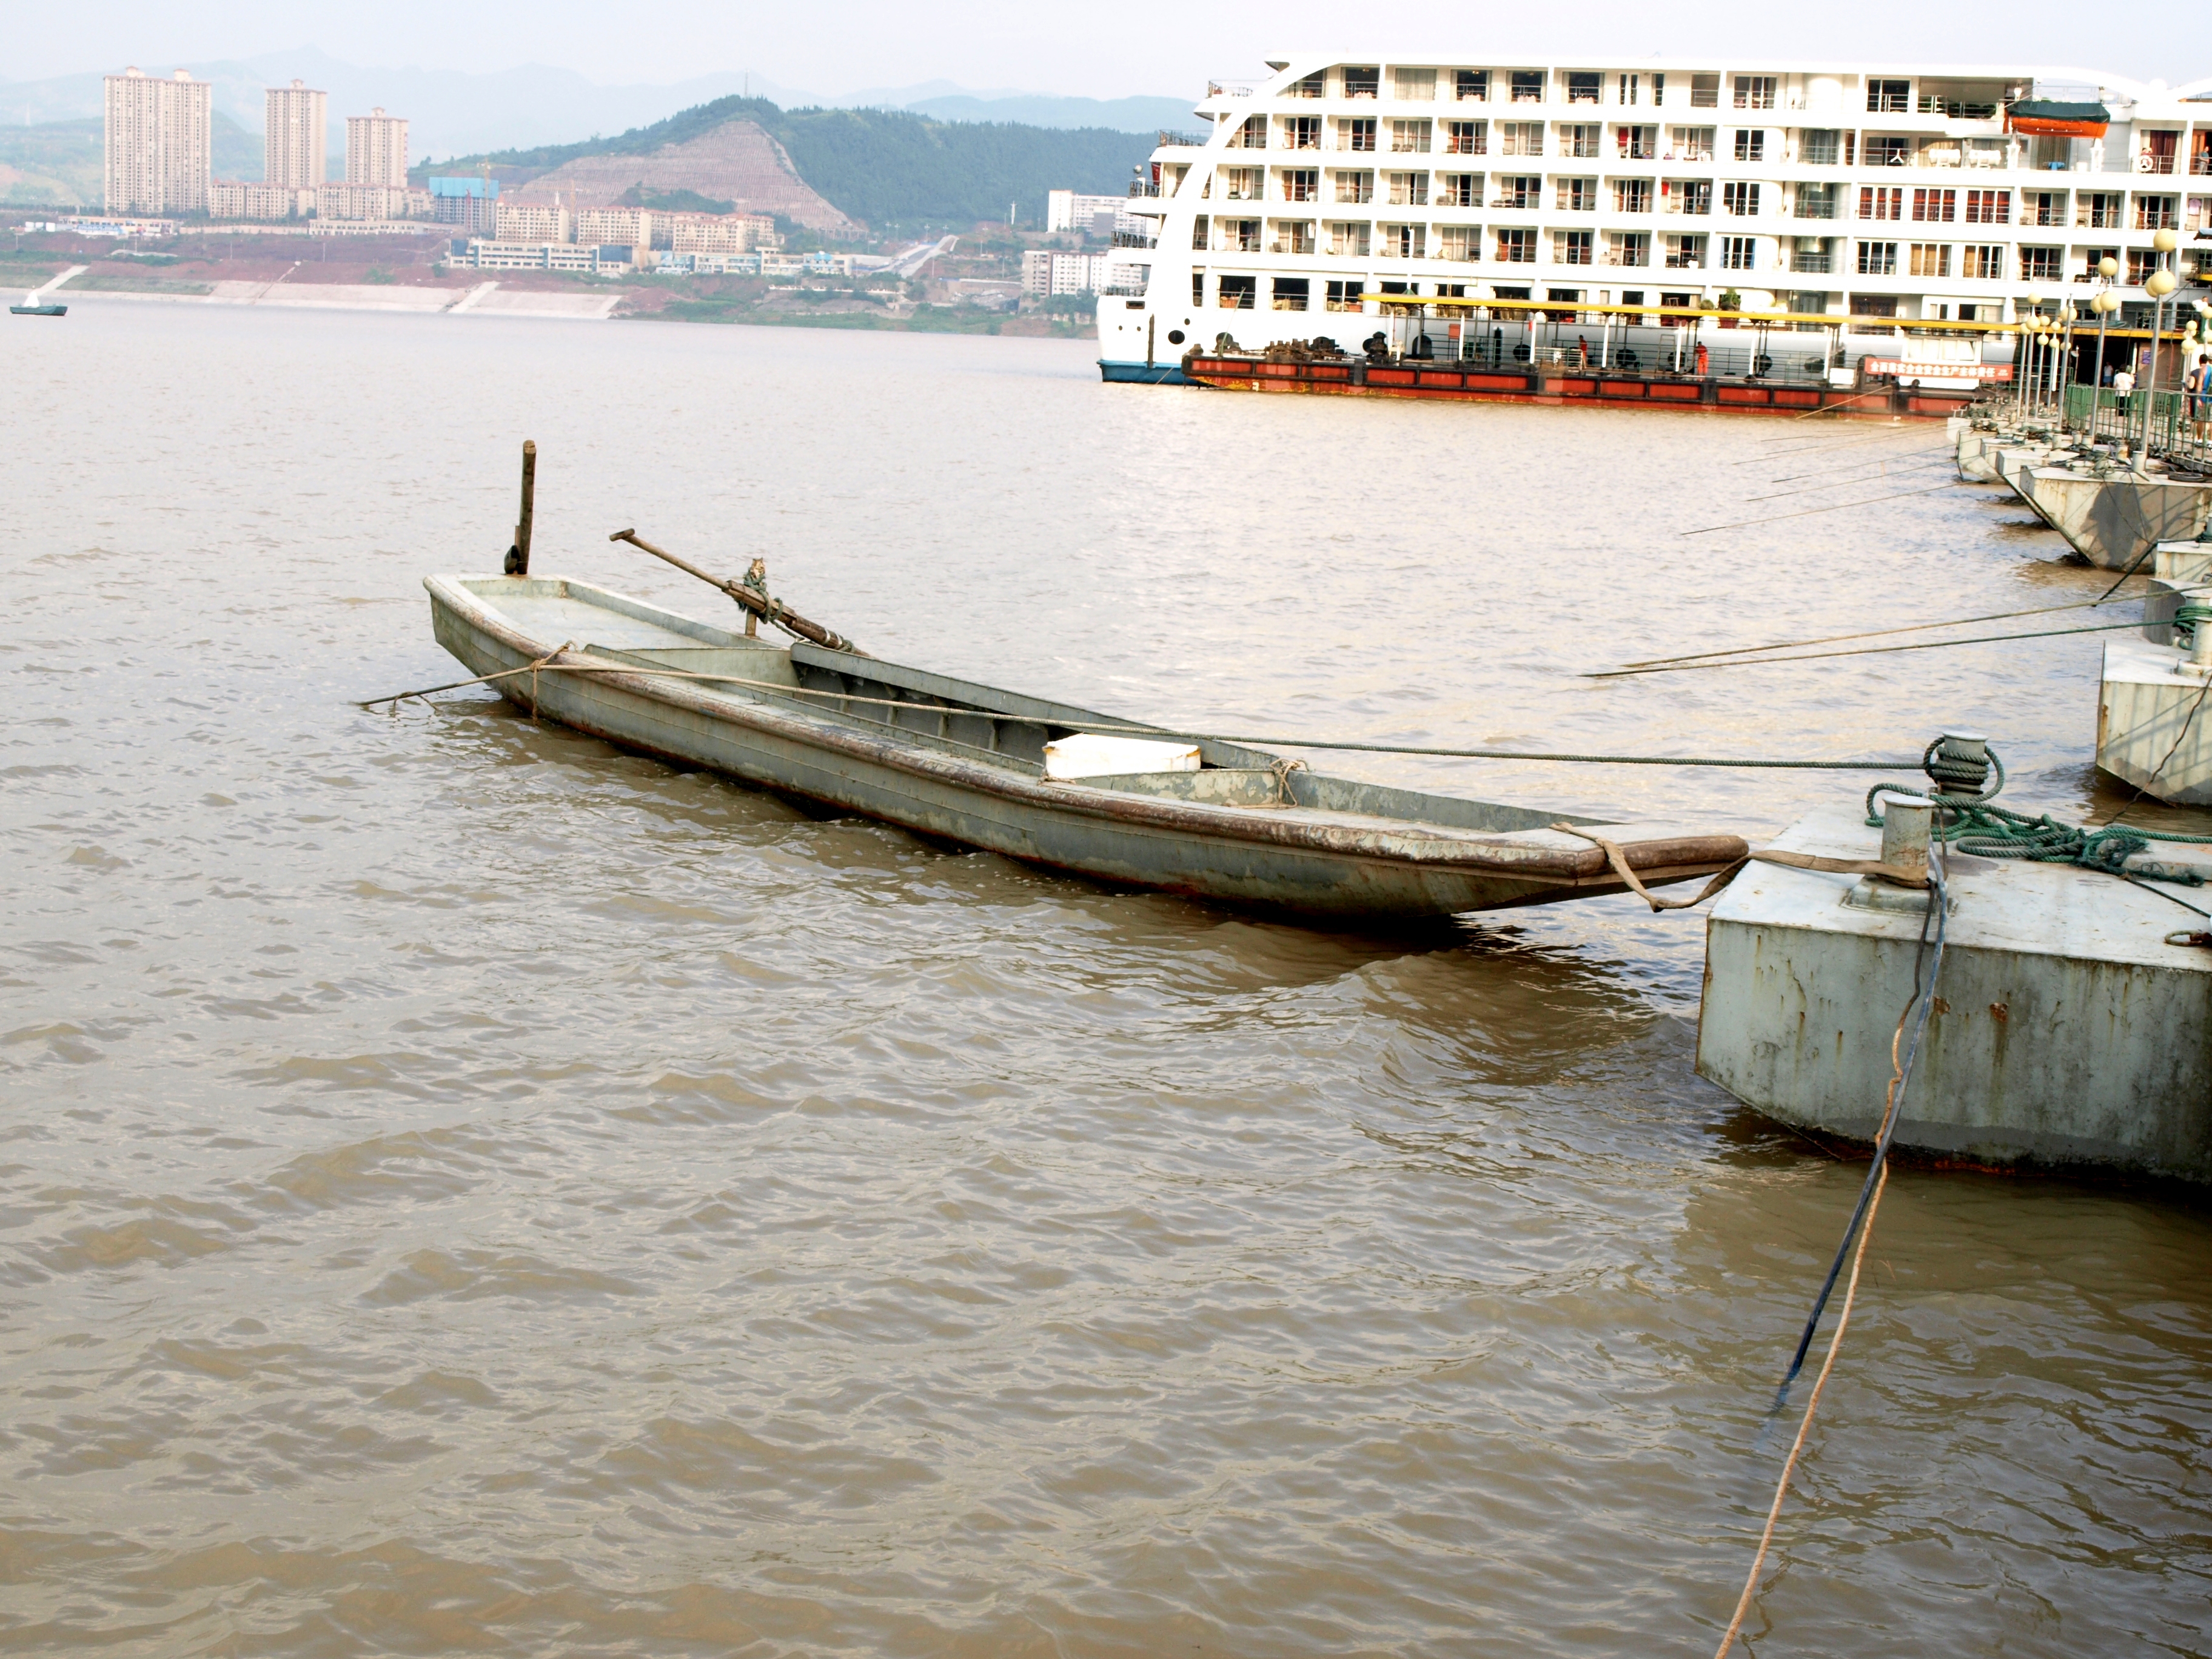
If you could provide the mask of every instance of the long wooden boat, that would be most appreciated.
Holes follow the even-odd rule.
[[[428,578],[435,638],[517,706],[617,744],[1042,866],[1222,902],[1342,920],[1428,917],[1623,891],[1599,848],[1547,825],[1601,823],[1553,811],[1410,792],[1322,775],[1240,744],[1196,738],[1200,769],[1060,781],[1045,776],[1044,744],[1085,732],[1173,734],[1093,712],[800,641],[783,647],[572,579],[442,575]],[[1744,857],[1747,844],[1738,837],[1643,824],[1606,830],[1646,886],[1709,876]]]

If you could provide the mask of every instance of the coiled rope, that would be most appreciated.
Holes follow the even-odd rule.
[[[1990,805],[2006,781],[2002,762],[1993,750],[1978,753],[1941,737],[1929,744],[1921,764],[1935,784],[1936,820],[1932,833],[1960,853],[1991,859],[2069,864],[2124,877],[2126,862],[2156,842],[2191,844],[2212,844],[2212,836],[2114,823],[2093,830],[2065,823],[2046,813],[2033,817]],[[1916,794],[1923,792],[1915,786],[1879,782],[1868,792],[1866,823],[1876,828],[1883,823],[1882,793]],[[2173,870],[2159,878],[2188,885],[2203,885],[2203,877],[2193,870]]]

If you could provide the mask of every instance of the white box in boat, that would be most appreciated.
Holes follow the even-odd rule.
[[[1195,772],[1200,769],[1200,750],[1194,744],[1078,733],[1045,744],[1045,776],[1056,780],[1164,772]]]

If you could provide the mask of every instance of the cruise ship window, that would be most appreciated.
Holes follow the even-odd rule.
[[[1894,242],[1859,241],[1856,246],[1856,273],[1863,276],[1893,276],[1896,272],[1898,244]]]
[[[2126,283],[2132,287],[2142,287],[2157,266],[2158,256],[2151,250],[2136,249],[2128,251]]]
[[[2120,225],[2122,197],[2119,192],[2083,192],[2077,198],[2075,222],[2078,226],[2097,228],[2116,228]]]
[[[1837,130],[1808,129],[1802,133],[1799,160],[1808,165],[1831,166],[1838,162],[1840,149],[1840,132]]]
[[[1434,69],[1410,69],[1402,67],[1395,70],[1393,74],[1394,89],[1396,98],[1402,101],[1433,101],[1436,96],[1437,72]]]
[[[1894,221],[1903,217],[1903,191],[1899,188],[1861,186],[1858,216],[1861,220]]]
[[[1284,148],[1295,150],[1318,149],[1322,147],[1322,118],[1317,116],[1286,117],[1283,123]]]
[[[1738,76],[1734,78],[1734,106],[1740,109],[1771,110],[1777,107],[1778,77]]]
[[[1479,259],[1480,256],[1480,231],[1479,227],[1461,225],[1439,227],[1437,232],[1437,258],[1449,261],[1466,262]]]
[[[1902,167],[1907,164],[1911,148],[1910,141],[1903,136],[1869,136],[1865,142],[1865,161],[1868,166]]]
[[[1691,77],[1690,105],[1693,108],[1717,108],[1719,102],[1719,75],[1713,74],[1693,74]]]
[[[1610,232],[1608,235],[1608,242],[1604,262],[1610,265],[1624,267],[1644,267],[1650,264],[1650,234],[1646,232]],[[1624,303],[1641,303],[1625,300]]]
[[[1316,252],[1315,224],[1312,221],[1293,220],[1278,220],[1273,222],[1273,232],[1269,251],[1275,255],[1310,255]]]
[[[1544,154],[1544,124],[1540,122],[1506,122],[1500,124],[1501,154],[1507,155],[1537,156]]]
[[[1340,203],[1364,204],[1372,200],[1374,175],[1370,171],[1340,170],[1334,175],[1334,199]]]
[[[1969,245],[1963,247],[1960,273],[1963,277],[1984,280],[2002,280],[2004,274],[2004,247],[2001,245]]]
[[[1428,205],[1429,176],[1426,173],[1410,173],[1399,172],[1389,174],[1389,204],[1395,205]]]
[[[1482,174],[1478,173],[1448,173],[1437,174],[1435,200],[1439,206],[1473,207],[1480,205]]]
[[[1328,227],[1329,240],[1328,252],[1334,256],[1364,258],[1370,256],[1370,225],[1362,222],[1332,222]]]
[[[1347,66],[1343,70],[1344,95],[1348,98],[1376,98],[1379,93],[1380,77],[1379,66],[1355,67]]]
[[[1342,118],[1340,123],[1340,149],[1348,151],[1372,151],[1376,149],[1377,122],[1375,118]]]
[[[1656,160],[1658,147],[1657,139],[1658,130],[1656,125],[1623,125],[1616,127],[1616,149],[1620,158],[1630,160]]]
[[[1661,191],[1664,210],[1671,214],[1700,216],[1709,215],[1711,210],[1711,182],[1708,180],[1662,180]]]
[[[1990,189],[1987,190],[1971,190],[1966,192],[1966,222],[1970,223],[2005,224],[2011,222],[2011,193],[2009,190]]]
[[[2033,191],[2024,195],[2021,219],[2023,224],[2048,227],[2063,226],[2066,222],[2067,196],[2065,191]]]
[[[1254,253],[1261,252],[1261,222],[1256,219],[1222,219],[1218,222],[1220,251]]]
[[[1500,228],[1497,233],[1496,259],[1503,263],[1534,263],[1535,258],[1535,233],[1532,228]]]
[[[1488,102],[1490,77],[1487,70],[1461,70],[1455,72],[1454,80],[1455,98],[1460,101]]]
[[[1307,202],[1317,199],[1319,192],[1319,176],[1317,169],[1285,169],[1281,173],[1282,199],[1290,202]]]
[[[1267,118],[1263,115],[1255,115],[1246,119],[1231,139],[1228,147],[1233,149],[1265,149],[1267,142]]]
[[[1560,129],[1560,155],[1575,159],[1595,159],[1599,155],[1601,128],[1598,124],[1562,124]]]
[[[1229,167],[1221,170],[1224,199],[1234,201],[1247,201],[1261,199],[1263,172],[1258,167]]]
[[[1492,199],[1492,206],[1525,209],[1534,205],[1540,191],[1540,178],[1533,176],[1500,176],[1497,181],[1497,193]]]
[[[1588,265],[1594,262],[1594,233],[1587,229],[1554,232],[1554,261],[1561,264]]]
[[[1759,161],[1764,160],[1764,149],[1765,132],[1764,129],[1739,129],[1734,133],[1734,156],[1737,161]]]
[[[1559,210],[1571,211],[1595,211],[1597,204],[1598,179],[1593,178],[1560,178],[1556,180],[1555,206]]]
[[[1426,226],[1415,224],[1391,224],[1379,227],[1382,244],[1380,256],[1388,258],[1425,258]]]
[[[1320,99],[1325,95],[1325,76],[1317,74],[1304,77],[1289,85],[1285,89],[1285,95],[1306,99]]]
[[[1487,122],[1480,120],[1453,120],[1446,123],[1446,138],[1445,151],[1449,154],[1480,155],[1486,154]]]
[[[1618,77],[1616,102],[1622,106],[1633,106],[1640,101],[1640,77],[1636,75],[1622,73]]]
[[[1703,234],[1668,234],[1665,240],[1664,265],[1669,269],[1703,269],[1705,262],[1705,237]]]
[[[1539,70],[1517,70],[1510,72],[1510,98],[1514,103],[1541,102],[1544,97],[1545,85],[1545,72]]]
[[[1709,126],[1678,126],[1670,129],[1670,143],[1666,159],[1689,161],[1704,161],[1712,160],[1715,129]]]
[[[1238,309],[1251,309],[1255,307],[1257,278],[1248,275],[1224,275],[1218,280],[1218,305],[1220,308]]]
[[[1431,122],[1425,118],[1395,119],[1392,124],[1392,152],[1400,154],[1428,153],[1431,147]]]
[[[1838,216],[1837,185],[1801,183],[1796,186],[1795,216],[1800,219],[1816,220],[1832,220]]]
[[[1325,288],[1325,307],[1329,311],[1359,311],[1362,307],[1364,298],[1364,283],[1355,281],[1328,281]],[[1364,245],[1360,253],[1365,254]]]
[[[1750,236],[1730,235],[1721,238],[1721,268],[1728,270],[1747,270],[1754,269],[1757,239]]]
[[[1867,112],[1879,113],[1911,112],[1910,81],[1900,79],[1869,79],[1867,82]]]
[[[1311,281],[1308,278],[1278,277],[1273,280],[1272,293],[1273,309],[1279,311],[1303,312],[1308,310]]]
[[[2175,228],[2178,219],[2178,198],[2168,195],[2142,195],[2136,198],[2135,228],[2154,230]]]
[[[1601,79],[1597,72],[1570,71],[1567,75],[1567,101],[1571,104],[1586,103],[1595,105],[1600,102]]]
[[[1209,246],[1210,223],[1208,216],[1199,215],[1194,216],[1191,246],[1195,251],[1206,251]]]
[[[1951,249],[1948,244],[1911,244],[1910,274],[1915,276],[1929,277],[1948,277],[1951,273]]]
[[[1644,214],[1651,211],[1652,185],[1650,179],[1616,179],[1613,187],[1613,207],[1617,212]]]
[[[1725,213],[1737,216],[1755,216],[1759,211],[1760,187],[1759,184],[1731,181],[1723,184],[1722,189],[1723,209]]]
[[[1911,217],[1915,222],[1952,222],[1956,217],[1956,191],[1945,189],[1914,189]]]

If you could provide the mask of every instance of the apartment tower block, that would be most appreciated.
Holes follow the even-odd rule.
[[[345,183],[402,188],[407,184],[408,156],[408,122],[405,118],[388,117],[380,106],[366,117],[349,117],[347,122],[345,159]]]
[[[327,181],[327,94],[324,91],[307,88],[296,78],[289,88],[266,88],[264,181],[293,190],[314,189]]]
[[[133,66],[122,74],[105,76],[104,196],[107,212],[161,215],[201,210],[206,207],[211,169],[211,84],[193,80],[181,69],[170,80],[149,76]]]

